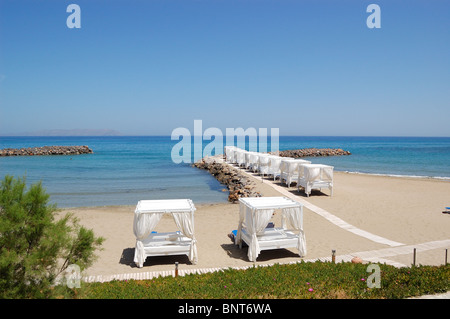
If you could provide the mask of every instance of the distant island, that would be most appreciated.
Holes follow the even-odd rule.
[[[30,132],[26,132],[17,134],[9,134],[7,135],[22,136],[119,136],[124,135],[120,132],[115,130],[109,129],[51,129],[49,130],[42,130]]]

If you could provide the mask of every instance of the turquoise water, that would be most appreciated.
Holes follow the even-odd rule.
[[[353,155],[347,156],[333,157],[311,158],[311,161],[334,166],[337,171],[344,171],[388,175],[398,175],[428,177],[432,177],[450,179],[450,138],[418,137],[284,137],[280,139],[280,150],[293,149],[297,145],[303,145],[299,148],[315,147],[320,148],[324,147],[339,148],[350,151]]]
[[[0,157],[0,177],[7,175],[26,176],[28,184],[41,181],[51,196],[51,202],[57,203],[59,207],[97,206],[112,205],[134,205],[142,199],[189,198],[196,203],[226,202],[229,193],[222,191],[225,187],[216,181],[208,172],[194,168],[189,163],[175,164],[171,158],[171,149],[179,141],[173,141],[168,137],[127,137],[0,137],[0,148],[15,148],[52,145],[88,145],[95,154],[65,156]],[[294,137],[286,136],[278,138],[280,150],[315,147],[320,148],[341,148],[353,152],[350,156],[310,158],[312,162],[333,165],[335,170],[377,174],[431,177],[450,179],[450,138],[382,137]]]

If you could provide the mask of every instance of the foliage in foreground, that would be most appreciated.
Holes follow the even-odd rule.
[[[52,287],[57,276],[61,274],[71,265],[76,265],[82,270],[91,265],[94,260],[94,250],[101,245],[103,238],[96,238],[91,230],[86,229],[78,224],[77,220],[70,213],[57,220],[55,219],[56,205],[48,205],[49,196],[45,191],[40,183],[34,184],[27,191],[25,179],[16,179],[10,176],[6,176],[0,186],[0,298],[43,298],[50,297],[54,291]]]
[[[406,268],[398,268],[380,263],[381,288],[368,288],[367,282],[373,272],[367,272],[367,265],[360,264],[320,262],[313,263],[303,263],[284,265],[276,265],[269,267],[257,267],[244,270],[227,270],[208,274],[173,277],[161,277],[151,280],[141,280],[115,281],[104,283],[83,283],[82,288],[77,291],[72,290],[70,296],[79,298],[98,299],[139,299],[143,298],[180,299],[269,299],[273,298],[282,299],[308,298],[321,299],[357,299],[364,298],[389,299],[404,298],[427,294],[441,293],[450,290],[450,266],[421,266]]]

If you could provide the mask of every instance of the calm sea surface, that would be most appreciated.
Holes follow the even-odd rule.
[[[122,136],[120,137],[0,137],[0,148],[18,148],[51,145],[88,145],[95,154],[65,156],[0,157],[0,178],[6,175],[25,176],[29,185],[41,180],[51,197],[51,202],[57,203],[59,207],[97,206],[112,205],[134,205],[142,199],[190,198],[196,203],[226,202],[229,193],[222,191],[225,187],[216,181],[208,172],[194,168],[189,163],[175,164],[171,158],[172,148],[180,141],[172,141],[170,137],[136,137]],[[322,163],[334,166],[335,170],[376,174],[430,177],[442,178],[450,181],[450,138],[388,137],[298,137],[287,136],[279,138],[279,150],[315,147],[320,148],[340,148],[352,152],[351,156],[309,158],[314,163]],[[210,142],[205,141],[203,147]]]

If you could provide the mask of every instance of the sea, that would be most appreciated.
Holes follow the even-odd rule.
[[[56,145],[87,145],[93,150],[94,154],[54,156],[34,156],[0,157],[0,179],[9,174],[16,177],[25,177],[28,185],[40,182],[50,196],[50,203],[56,203],[59,208],[120,205],[136,205],[140,199],[159,199],[190,198],[196,203],[218,203],[227,201],[228,193],[225,187],[206,171],[194,167],[188,161],[177,163],[172,160],[172,150],[179,144],[181,140],[172,140],[170,136],[109,136],[43,137],[31,136],[11,137],[0,137],[0,148],[20,148]],[[336,171],[368,174],[425,178],[434,178],[450,182],[450,137],[353,137],[303,136],[279,136],[278,141],[279,150],[310,148],[340,148],[351,152],[351,156],[309,157],[310,162],[332,165]],[[244,148],[253,150],[255,146],[248,141]],[[202,149],[212,142],[203,140]],[[223,153],[223,149],[215,150],[212,155]],[[270,144],[270,135],[266,147]],[[191,160],[195,159],[192,153]]]

